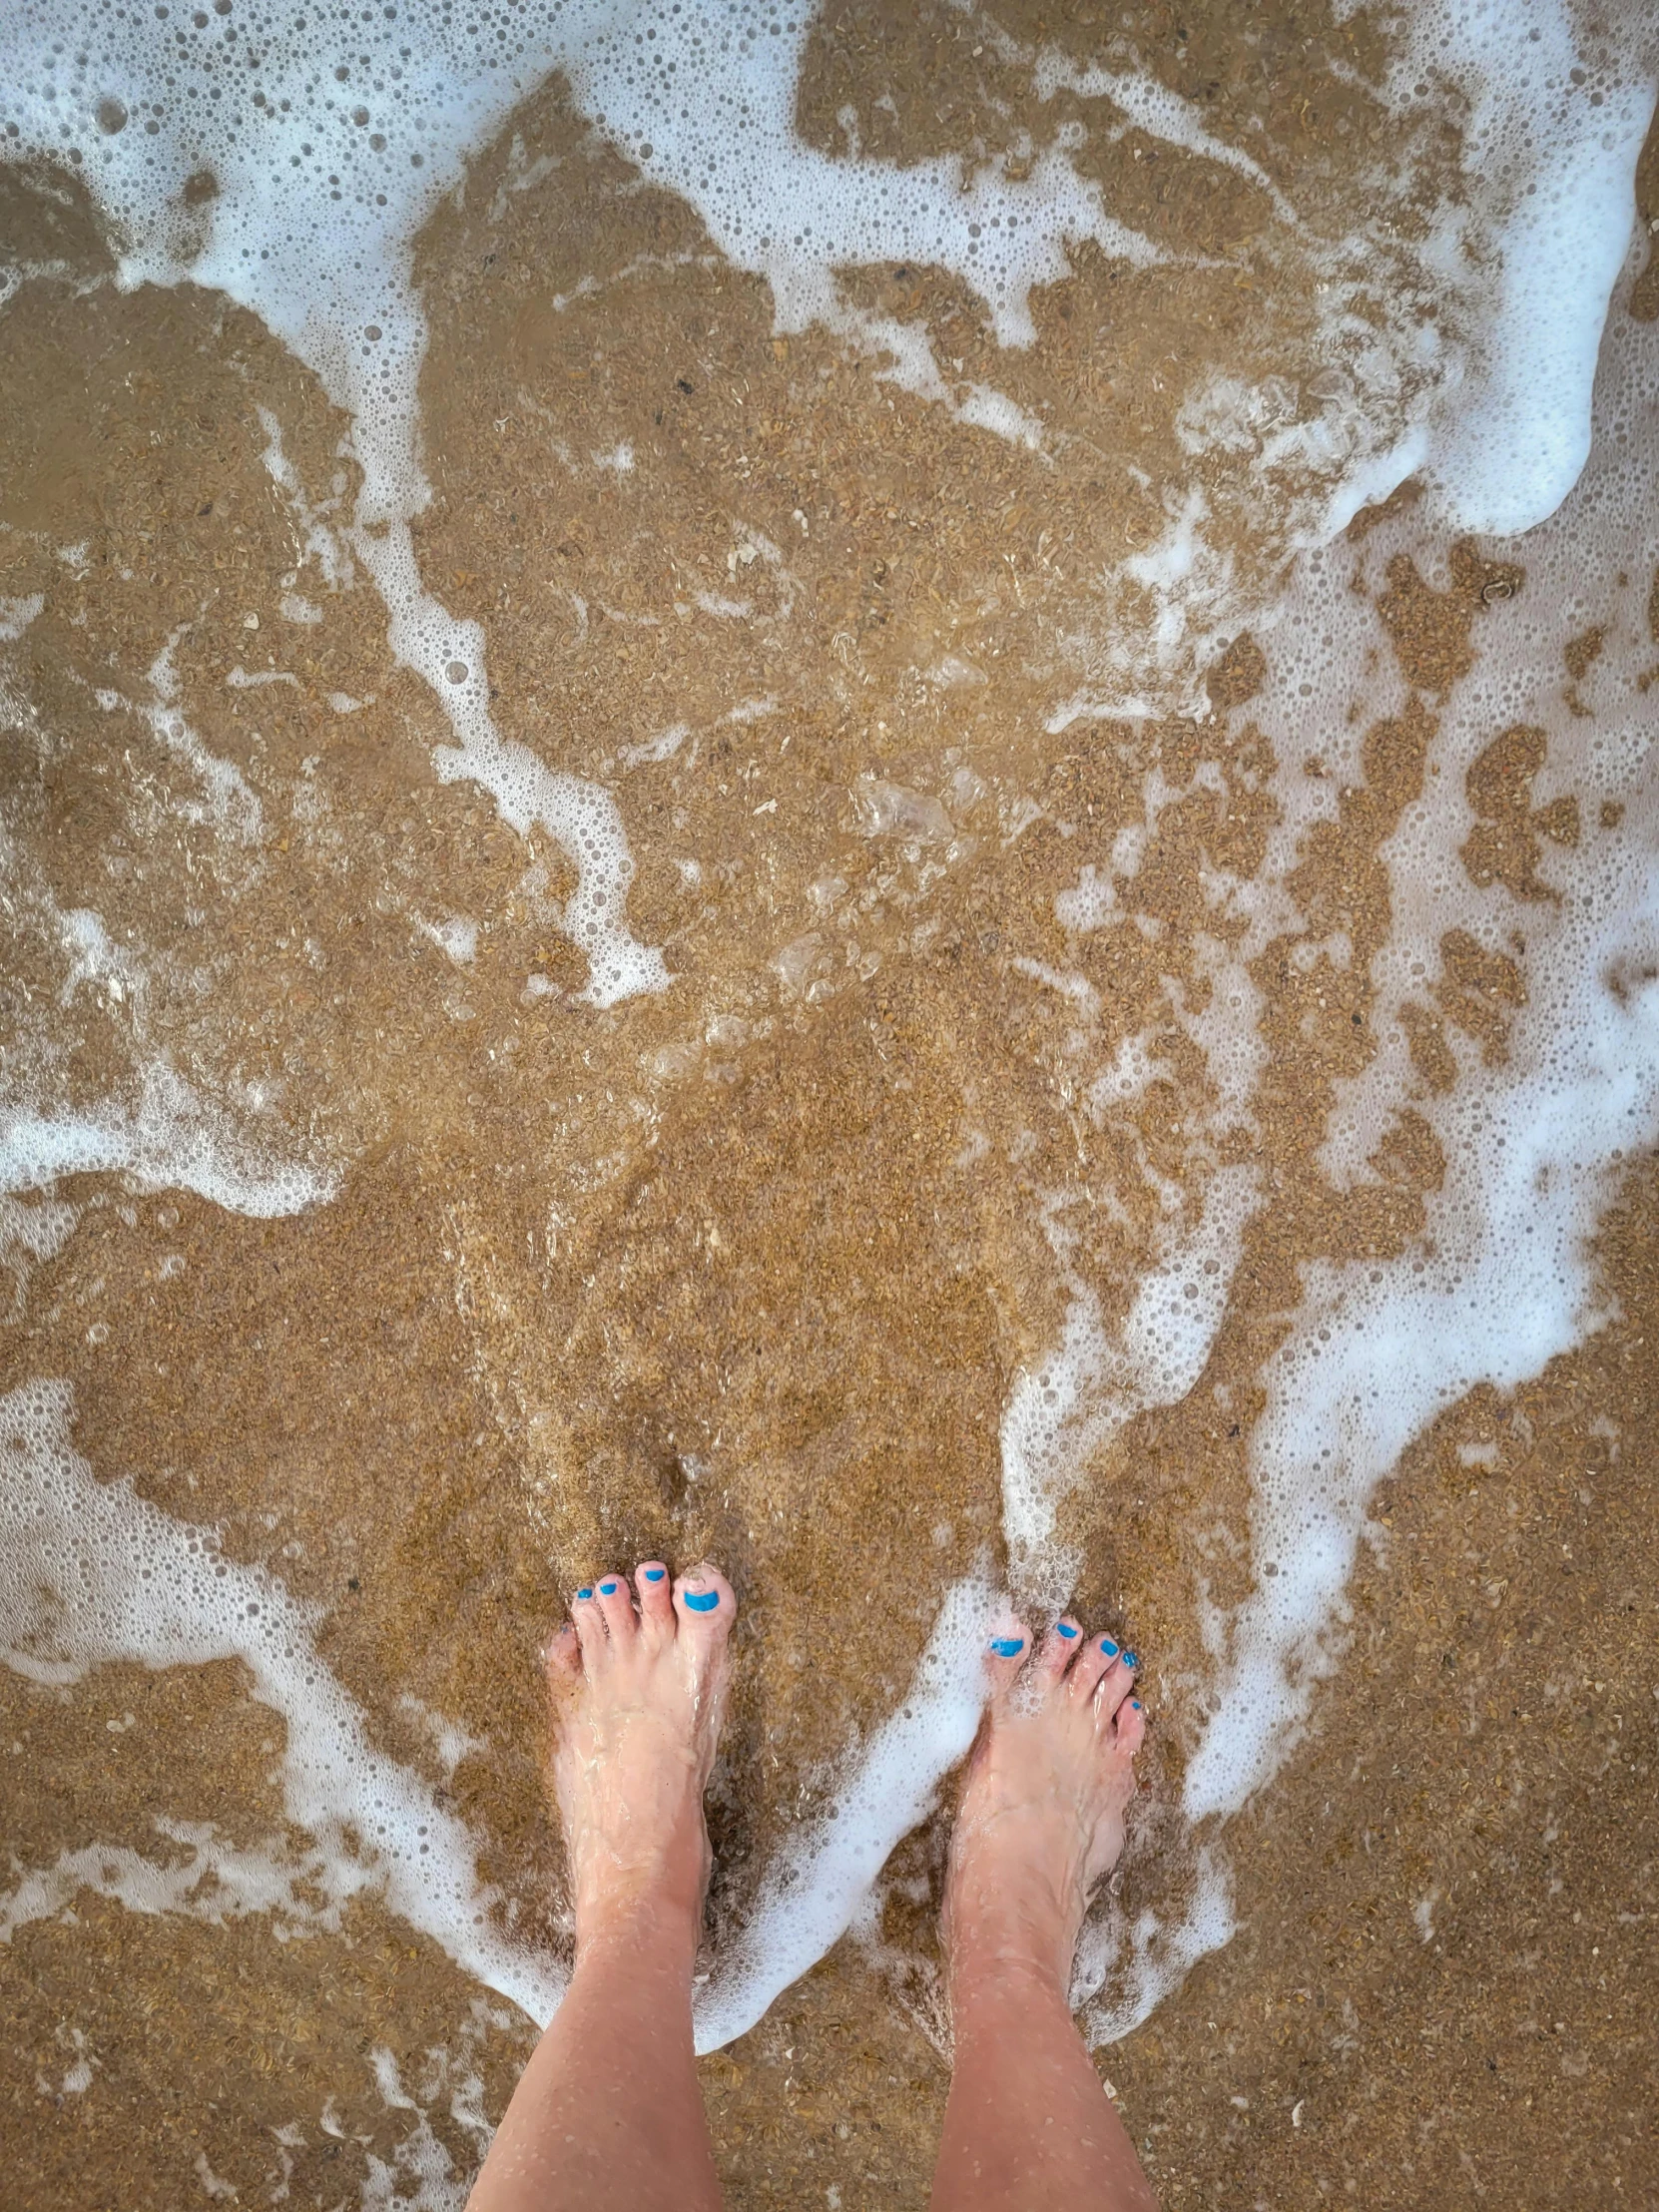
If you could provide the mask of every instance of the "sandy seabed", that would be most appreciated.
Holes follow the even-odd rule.
[[[903,265],[853,272],[844,296],[923,329],[955,384],[993,386],[1044,427],[1037,451],[884,378],[880,347],[820,325],[782,336],[759,278],[587,125],[558,80],[540,89],[421,235],[417,274],[432,331],[420,392],[431,501],[413,535],[428,591],[483,627],[503,735],[616,794],[636,863],[627,916],[672,986],[607,1007],[561,927],[569,858],[432,771],[450,736],[360,566],[317,548],[346,520],[346,422],[316,381],[250,314],[204,289],[121,288],[84,194],[67,175],[0,170],[0,240],[25,276],[0,314],[0,996],[9,1077],[93,1118],[124,1099],[128,1168],[22,1191],[4,1219],[0,1392],[58,1378],[74,1449],[316,1617],[315,1646],[376,1745],[467,1828],[504,1941],[558,1951],[564,1873],[540,1790],[539,1644],[580,1578],[657,1554],[720,1558],[739,1590],[738,1679],[713,1805],[712,1956],[767,1869],[827,1812],[848,1746],[905,1697],[942,1590],[1007,1571],[1003,1415],[1085,1293],[1110,1336],[1170,1221],[1245,1173],[1253,1190],[1202,1369],[1173,1401],[1085,1441],[1074,1484],[1054,1505],[1080,1614],[1138,1645],[1154,1726],[1145,1795],[1102,1929],[1178,1928],[1213,1848],[1226,1856],[1236,1931],[1096,2058],[1167,2207],[1653,2203],[1655,1180],[1646,1152],[1620,1168],[1595,1239],[1605,1320],[1532,1380],[1451,1402],[1372,1497],[1332,1661],[1302,1736],[1266,1786],[1225,1822],[1183,1818],[1187,1762],[1207,1711],[1206,1623],[1245,1602],[1252,1422],[1319,1262],[1395,1264],[1424,1236],[1446,1161],[1432,1117],[1528,1004],[1526,948],[1441,942],[1439,973],[1385,1023],[1407,1041],[1409,1097],[1371,1171],[1345,1188],[1321,1154],[1339,1092],[1387,1045],[1373,972],[1398,919],[1386,841],[1432,801],[1436,735],[1522,609],[1525,540],[1499,546],[1414,524],[1412,485],[1324,556],[1367,599],[1379,636],[1351,697],[1360,766],[1285,880],[1284,922],[1248,958],[1261,1070],[1237,1113],[1201,1022],[1247,932],[1216,879],[1250,885],[1269,863],[1288,766],[1326,779],[1321,733],[1281,711],[1271,623],[1233,631],[1228,606],[1272,607],[1296,509],[1251,499],[1224,444],[1200,465],[1180,409],[1203,364],[1319,374],[1320,321],[1298,255],[1263,243],[1265,187],[1132,128],[1090,143],[1116,217],[1169,257],[1148,268],[1085,250],[1034,295],[1036,342],[1000,348],[950,275]],[[458,2203],[534,2036],[522,2013],[364,1884],[337,1896],[283,1797],[284,1722],[237,1659],[1,1670],[0,2090],[10,2204]],[[754,2029],[704,2061],[705,2089],[733,2206],[922,2205],[948,2077],[931,1929],[943,1850],[937,1815],[897,1852],[868,1915]],[[1340,235],[1390,125],[1366,85],[1382,35],[1296,8],[1138,16],[1141,60],[1242,138],[1307,220]],[[949,8],[827,17],[801,84],[800,130],[879,158],[1010,146],[1073,111],[990,86],[972,22]],[[1494,724],[1467,776],[1467,875],[1540,913],[1567,896],[1622,813],[1540,740]],[[1205,483],[1212,555],[1227,557],[1201,687],[1184,712],[1076,712],[1157,594],[1115,599],[1101,579],[1164,542],[1171,485]],[[1591,747],[1599,634],[1635,605],[1659,660],[1659,553],[1644,575],[1587,562],[1552,652]],[[1064,927],[1057,904],[1118,853],[1135,926]],[[1652,273],[1621,282],[1612,311],[1624,346],[1656,343]],[[198,1136],[229,1204],[146,1165]],[[270,1208],[262,1178],[309,1177],[316,1203]],[[1088,46],[1087,9],[1019,34]],[[1659,224],[1651,139],[1636,214]]]

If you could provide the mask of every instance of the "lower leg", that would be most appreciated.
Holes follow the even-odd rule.
[[[932,2198],[934,2212],[1030,2212],[1063,2205],[1067,2212],[1154,2212],[1155,2203],[1123,2123],[1106,2094],[1071,2016],[1064,1985],[1034,1964],[1001,1959],[982,1970],[962,1969],[952,1974],[955,2062]]]
[[[552,1779],[570,1864],[576,1931],[576,1963],[570,1987],[514,2093],[469,2201],[468,2212],[576,2212],[604,2199],[647,2212],[718,2212],[721,2196],[694,2059],[691,1994],[710,1861],[702,1804],[724,1711],[733,1595],[716,1570],[705,1566],[670,1587],[666,1569],[651,1561],[635,1577],[639,1605],[623,1576],[611,1576],[577,1594],[573,1622],[554,1639],[547,1659],[553,1710]]]
[[[991,1702],[953,1835],[944,1929],[956,2057],[932,2199],[933,2212],[1155,2212],[1155,2199],[1070,2014],[1068,1993],[1074,1951],[1088,1893],[1117,1859],[1143,1724],[1130,1693],[1132,1671],[1109,1638],[1084,1641],[1070,1621],[1059,1624],[1024,1670],[1025,1638],[998,1638]]]
[[[717,2212],[722,2201],[692,2049],[691,1986],[698,1931],[683,1915],[662,1917],[647,1909],[633,1922],[596,1936],[581,1948],[568,1992],[517,2086],[469,2204],[469,2212],[559,2212],[609,2199],[648,2212],[672,2205],[676,2212]]]

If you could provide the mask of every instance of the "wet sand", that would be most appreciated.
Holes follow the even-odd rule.
[[[1044,455],[958,427],[826,331],[775,338],[767,287],[711,257],[689,210],[632,182],[553,86],[529,102],[421,242],[432,344],[422,388],[434,501],[415,531],[428,588],[486,625],[502,730],[618,793],[639,866],[628,913],[678,977],[669,993],[598,1011],[555,913],[572,871],[430,766],[447,733],[431,696],[390,657],[368,582],[324,592],[263,458],[265,405],[313,504],[348,491],[342,416],[267,331],[212,293],[116,289],[86,209],[0,172],[13,253],[81,273],[26,282],[0,315],[0,595],[46,602],[11,652],[0,789],[23,873],[150,960],[145,1032],[209,1095],[264,1101],[338,1192],[312,1211],[265,1221],[105,1175],[60,1181],[81,1217],[54,1257],[19,1262],[0,1384],[66,1378],[82,1454],[321,1609],[318,1649],[389,1750],[463,1815],[522,1935],[563,1938],[561,1854],[541,1798],[538,1645],[578,1579],[640,1556],[719,1557],[741,1594],[738,1682],[713,1798],[713,1934],[738,1924],[767,1859],[827,1801],[832,1761],[902,1696],[944,1584],[1002,1544],[998,1424],[1013,1379],[1061,1328],[1044,1202],[1064,1190],[1084,1231],[1075,1265],[1117,1319],[1157,1245],[1148,1164],[1193,1203],[1245,1140],[1195,1145],[1214,1085],[1167,995],[1208,993],[1206,876],[1262,866],[1276,744],[1251,715],[1274,645],[1241,634],[1209,676],[1210,714],[1046,728],[1077,631],[1114,619],[1099,578],[1163,529],[1177,406],[1198,359],[1279,364],[1318,342],[1294,270],[1243,274],[1260,188],[1129,132],[1101,152],[1119,213],[1191,260],[1137,273],[1093,255],[1036,299],[1039,344],[1003,354],[947,278],[898,267],[854,282],[1046,423]],[[1318,1692],[1310,1738],[1227,1834],[1240,1932],[1100,2062],[1165,2205],[1644,2202],[1659,2196],[1647,1995],[1653,1986],[1657,1561],[1649,1521],[1655,1179],[1634,1161],[1600,1243],[1620,1317],[1512,1396],[1476,1390],[1417,1441],[1376,1502],[1346,1660]],[[128,2211],[220,2196],[323,2205],[464,2184],[531,2042],[526,2020],[369,1899],[330,1931],[130,1911],[87,1888],[5,1946],[0,2064],[15,2202]],[[1200,1383],[1111,1442],[1063,1510],[1082,1615],[1139,1644],[1156,1726],[1117,1910],[1179,1916],[1198,1848],[1175,1811],[1201,1680],[1200,1583],[1224,1606],[1248,1583],[1246,1430],[1309,1261],[1402,1253],[1438,1175],[1431,1135],[1344,1194],[1315,1158],[1336,1084],[1374,1051],[1367,966],[1391,922],[1379,847],[1421,788],[1433,721],[1525,571],[1444,545],[1446,584],[1391,570],[1382,613],[1410,703],[1367,741],[1366,781],[1292,886],[1307,925],[1351,932],[1348,970],[1256,962],[1270,1061],[1249,1153],[1270,1179]],[[747,2036],[703,2065],[732,2204],[921,2205],[947,2084],[932,1933],[943,1825],[899,1847],[872,1941],[847,1937]],[[63,1687],[0,1670],[6,1844],[15,1878],[87,1847],[183,1856],[201,1823],[253,1850],[282,1826],[277,1720],[232,1661],[156,1672],[116,1664]],[[1383,115],[1307,56],[1288,10],[1247,50],[1220,8],[1190,12],[1162,47],[1199,97],[1266,107],[1276,162],[1340,223]],[[813,59],[802,129],[828,144],[849,104],[877,153],[891,90],[929,84],[938,151],[995,132],[954,21],[848,11]],[[24,898],[7,908],[0,1019],[73,1103],[132,1084],[133,1007],[64,981],[62,950]],[[1132,822],[1153,767],[1184,794],[1159,814],[1138,886],[1160,929],[1064,939],[1053,900]],[[1515,888],[1572,868],[1576,818],[1532,809],[1537,763],[1494,752],[1479,863]],[[265,833],[242,841],[205,815],[190,765],[146,730],[147,672],[172,636],[182,712],[262,800]],[[1103,1129],[1078,1104],[1085,1074],[1160,1019],[1168,1070]],[[1220,458],[1210,488],[1217,538],[1268,588],[1290,524],[1253,507]],[[1432,1075],[1437,1023],[1500,1044],[1515,979],[1453,974],[1419,1041]],[[1075,1011],[1028,964],[1077,965],[1101,1006],[1082,1056]],[[476,956],[457,962],[432,931],[475,916]],[[941,797],[884,827],[883,790]],[[1317,35],[1368,64],[1363,23]],[[420,1707],[463,1733],[451,1764]],[[1650,267],[1624,310],[1659,312]],[[1651,139],[1640,213],[1659,219]]]

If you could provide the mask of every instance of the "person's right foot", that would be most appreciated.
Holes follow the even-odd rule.
[[[1144,1715],[1133,1696],[1133,1656],[1099,1633],[1085,1639],[1074,1620],[1058,1622],[1033,1655],[1026,1632],[1017,1625],[993,1639],[986,1663],[992,1686],[988,1710],[974,1749],[952,1836],[941,1930],[952,1978],[972,1967],[998,1965],[1054,1978],[1064,1995],[1089,1893],[1113,1868],[1123,1848],[1125,1813],[1136,1786],[1132,1763],[1144,1737]]]

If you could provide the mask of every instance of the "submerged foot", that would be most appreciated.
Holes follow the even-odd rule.
[[[633,1927],[647,1911],[695,1939],[711,1863],[702,1805],[724,1715],[729,1675],[729,1637],[736,1610],[731,1587],[707,1562],[672,1582],[664,1565],[647,1561],[632,1578],[611,1574],[577,1592],[570,1621],[554,1637],[547,1656],[553,1727],[551,1777],[568,1851],[578,1952],[597,1937]]]
[[[1085,1637],[1068,1617],[1057,1623],[1033,1654],[1028,1636],[1018,1626],[993,1640],[987,1662],[992,1687],[988,1709],[973,1754],[952,1836],[942,1929],[952,1979],[979,1967],[1036,1973],[1067,1991],[1077,1939],[1091,1890],[1111,1871],[1123,1849],[1125,1813],[1135,1790],[1133,1762],[1144,1736],[1144,1716],[1133,1694],[1135,1657],[1104,1636]]]

